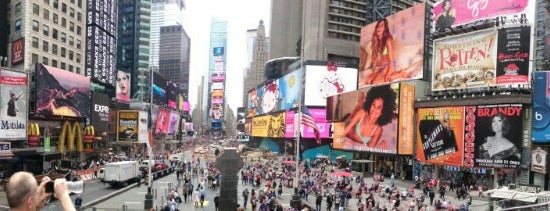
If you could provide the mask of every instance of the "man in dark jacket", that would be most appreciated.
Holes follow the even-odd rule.
[[[430,205],[433,205],[433,201],[435,197],[435,193],[434,193],[433,189],[430,188],[429,191]]]
[[[327,210],[330,211],[332,207],[333,199],[332,195],[330,194],[328,194],[326,198]]]
[[[218,195],[214,197],[215,210],[218,211],[219,203],[219,195]]]
[[[318,192],[316,199],[316,203],[315,201],[316,205],[316,210],[321,210],[322,198],[321,194],[319,193]]]

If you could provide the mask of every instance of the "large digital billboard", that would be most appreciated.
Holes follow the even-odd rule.
[[[326,106],[326,99],[327,97],[355,90],[357,89],[357,69],[353,68],[337,67],[333,65],[324,66],[312,65],[306,65],[305,82],[305,93],[304,97],[305,105],[312,106]]]
[[[359,54],[360,58],[358,86],[360,88],[373,85],[413,79],[423,78],[423,65],[424,45],[425,35],[424,31],[425,21],[425,4],[417,4],[417,5],[389,16],[366,26],[361,29],[360,50]]]
[[[90,85],[90,80],[88,77],[67,71],[37,63],[36,68],[36,114],[48,116],[57,116],[80,117],[84,118],[89,117],[90,107],[89,93]]]
[[[432,91],[450,90],[492,86],[496,84],[495,79],[496,75],[495,72],[496,68],[497,50],[496,42],[497,36],[497,31],[490,29],[451,37],[447,37],[440,39],[434,41],[433,54],[433,61]]]
[[[285,138],[286,134],[286,112],[281,112],[274,114],[270,115],[260,116],[252,118],[251,135],[257,137]]]
[[[157,105],[162,105],[160,106],[166,105],[167,101],[167,80],[159,74],[157,73],[153,73],[153,103]]]
[[[303,90],[303,69],[298,69],[278,79],[280,93],[282,96],[281,102],[278,110],[285,110],[297,107],[301,103],[300,100],[301,94]]]
[[[126,111],[124,110],[119,110],[117,117],[117,142],[138,142],[139,126],[139,111],[131,110]]]
[[[26,73],[17,72],[0,69],[0,135],[0,139],[25,139],[27,136],[27,113],[28,101],[27,96],[28,78]]]
[[[213,71],[211,74],[211,81],[214,82],[223,82],[225,78],[225,72],[221,71]]]
[[[320,136],[320,138],[330,138],[330,135],[331,123],[326,121],[326,109],[322,108],[308,108],[319,130]],[[307,138],[315,138],[314,130],[310,127],[302,124],[301,127],[301,133],[302,137]]]
[[[223,104],[213,103],[210,111],[210,115],[211,119],[216,120],[221,120],[223,117]]]
[[[258,95],[260,98],[260,103],[259,110],[257,110],[257,115],[266,114],[272,112],[278,111],[282,98],[281,92],[279,86],[278,80],[274,80],[265,84],[262,86],[258,87]]]
[[[178,131],[178,127],[180,124],[180,115],[179,113],[174,111],[170,111],[170,117],[168,129],[168,134],[176,134]]]
[[[107,32],[96,25],[88,25],[86,31],[86,49],[87,49],[85,57],[86,61],[85,66],[86,72],[85,70],[86,76],[90,76],[92,80],[98,82],[112,86],[115,86],[116,74],[117,74],[116,65],[116,48],[111,46],[116,46],[116,35],[107,33]]]
[[[532,131],[532,142],[537,143],[543,144],[550,143],[550,97],[550,71],[535,71],[533,94]]]
[[[536,1],[532,0],[515,0],[511,1],[495,0],[474,1],[468,0],[445,0],[443,1],[439,1],[433,5],[433,22],[434,30],[440,32],[445,30],[451,28],[480,20],[489,19],[493,19],[499,17],[511,18],[516,17],[516,19],[520,13],[530,13]],[[526,17],[530,17],[528,14]]]
[[[259,105],[259,101],[258,92],[257,88],[254,88],[248,92],[247,101],[247,105],[246,109],[247,111],[247,117],[251,117],[256,115]]]
[[[108,95],[102,93],[96,92],[92,92],[92,96],[91,101],[92,101],[91,108],[91,121],[96,131],[102,132],[106,132],[108,129],[109,117],[109,113],[110,109],[109,106],[110,100],[108,96]]]
[[[169,127],[170,121],[170,110],[165,109],[163,108],[159,108],[158,111],[156,120],[155,133],[156,134],[168,134]]]
[[[436,108],[419,108],[418,113],[417,124],[418,132],[416,144],[416,157],[420,162],[456,166],[462,166],[464,151],[464,107],[440,107]]]
[[[522,138],[522,121],[522,104],[501,104],[499,105],[467,106],[465,108],[464,163],[465,167],[483,167],[506,168],[516,168],[520,166],[522,158],[521,150]]]
[[[118,71],[117,73],[116,88],[116,96],[117,102],[122,103],[128,104],[130,103],[130,99],[131,91],[130,93],[131,87],[131,74],[123,71]]]
[[[170,81],[168,81],[167,88],[167,104],[168,108],[175,110],[177,107],[177,98],[179,93],[179,89],[177,83]]]

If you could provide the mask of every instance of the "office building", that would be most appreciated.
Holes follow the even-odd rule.
[[[187,97],[189,89],[190,45],[190,39],[182,25],[173,25],[171,26],[162,26],[160,29],[160,48],[163,49],[160,53],[159,67],[159,72],[161,76],[176,83],[183,92],[182,94]]]
[[[151,56],[150,54],[149,63],[154,70],[158,69],[159,63],[159,58],[160,50],[159,46],[160,40],[160,27],[170,25],[183,25],[183,12],[185,8],[185,0],[153,0],[151,10],[150,48]]]
[[[243,84],[243,102],[246,102],[246,98],[249,90],[257,86],[265,80],[264,76],[265,66],[269,56],[269,50],[268,39],[265,33],[265,27],[262,20],[260,20],[256,33],[252,50],[252,59],[249,67],[244,77]]]
[[[225,113],[224,109],[226,104],[225,97],[225,81],[226,75],[227,53],[227,21],[215,19],[211,20],[210,35],[209,63],[208,94],[207,114],[211,122],[211,134],[214,138],[221,137],[223,133],[222,123],[224,119]]]

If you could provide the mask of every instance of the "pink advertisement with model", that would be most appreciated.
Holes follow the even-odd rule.
[[[322,138],[329,138],[330,136],[330,125],[331,123],[326,122],[326,109],[321,109],[309,108],[309,110],[315,121],[319,130],[321,139]],[[302,125],[301,127],[301,131],[302,137],[307,138],[313,138],[315,137],[314,132],[312,128],[308,126]]]

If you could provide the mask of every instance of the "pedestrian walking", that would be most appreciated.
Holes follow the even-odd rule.
[[[319,193],[318,192],[316,199],[316,208],[317,210],[321,210],[322,198],[321,194]]]
[[[219,200],[219,195],[218,195],[214,197],[215,211],[218,211],[219,207],[219,202],[220,198]]]
[[[185,204],[187,201],[187,199],[189,191],[189,186],[186,182],[183,186],[182,192],[184,199]]]
[[[242,192],[243,202],[244,207],[246,210],[248,200],[249,192],[247,188],[244,188],[246,189]]]
[[[440,194],[440,198],[443,200],[445,200],[445,194],[446,190],[444,186],[442,186],[444,185],[440,186],[439,192]]]
[[[433,205],[433,202],[435,197],[435,193],[434,193],[433,189],[429,189],[429,195],[430,201],[430,205]]]
[[[327,206],[327,211],[331,211],[333,200],[333,198],[331,194],[327,194],[326,200]]]

